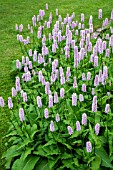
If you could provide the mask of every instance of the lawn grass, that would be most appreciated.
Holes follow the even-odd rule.
[[[67,13],[72,14],[72,12],[75,12],[76,18],[80,20],[80,14],[83,13],[85,14],[85,22],[86,26],[90,15],[93,15],[94,25],[95,29],[101,26],[102,21],[98,20],[98,9],[101,8],[103,9],[103,18],[107,18],[106,17],[110,18],[110,14],[113,7],[113,0],[101,0],[60,0],[62,1],[57,0],[53,1],[54,0],[40,0],[42,1],[36,0],[1,0],[0,3],[0,97],[1,95],[5,99],[5,103],[7,103],[7,100],[8,96],[11,96],[11,87],[14,86],[14,78],[10,74],[11,65],[13,60],[21,58],[22,54],[21,50],[18,43],[16,39],[15,25],[16,23],[20,24],[22,23],[27,29],[27,24],[31,22],[31,18],[34,14],[37,15],[39,10],[39,9],[43,9],[45,8],[45,4],[48,3],[49,5],[49,11],[46,12],[48,17],[50,11],[52,11],[54,17],[55,19],[55,9],[58,8],[59,10],[59,14],[61,14],[64,18]],[[8,110],[6,106],[4,109],[0,109],[0,158],[5,149],[7,148],[6,145],[7,140],[2,138],[3,137],[4,137],[7,132],[8,128],[8,118],[10,115]],[[1,170],[3,170],[2,163],[0,160]]]

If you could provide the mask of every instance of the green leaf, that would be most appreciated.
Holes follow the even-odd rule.
[[[95,159],[91,162],[91,169],[94,170],[98,170],[100,168],[101,160],[100,156],[96,155]]]
[[[17,159],[13,164],[12,168],[10,169],[13,170],[18,170],[22,169],[23,170],[24,164],[24,163],[21,159]]]
[[[48,159],[49,168],[52,169],[56,169],[54,168],[60,157],[61,156],[57,156],[56,158],[52,160],[53,159]]]
[[[38,132],[36,131],[38,131],[37,126],[38,125],[34,124],[33,125],[31,128],[31,135],[30,135],[33,140],[34,135]]]
[[[74,160],[74,165],[78,167],[80,166],[77,158],[72,159]]]
[[[36,164],[35,170],[50,170],[47,159],[43,159],[39,164]]]
[[[100,156],[102,160],[102,166],[106,167],[113,168],[112,163],[111,165],[111,161],[107,153],[103,147],[99,148],[95,148],[95,151],[96,155]]]
[[[64,152],[61,157],[61,159],[67,159],[72,158],[72,155],[65,152]]]
[[[38,155],[45,157],[47,155],[46,152],[45,152],[41,149],[37,151],[32,152],[35,154]]]
[[[5,136],[5,137],[14,136],[15,135],[16,136],[17,135],[17,131],[15,129],[14,131]]]
[[[53,139],[51,140],[44,145],[43,147],[51,145],[56,143]]]
[[[10,169],[11,161],[12,163],[12,158],[10,158],[6,160],[8,161],[5,163],[5,165],[6,169]]]
[[[63,143],[62,144],[64,145],[69,149],[71,150],[72,148],[69,144]]]
[[[19,150],[18,151],[18,146],[16,145],[11,146],[3,155],[2,158],[4,158],[9,159],[17,156],[21,154],[23,152]]]
[[[26,150],[25,150],[23,159],[26,159],[28,155],[30,155],[32,150],[35,148],[33,146],[32,148],[26,147]]]
[[[20,145],[19,143],[18,149],[20,149],[24,147],[29,146],[27,145],[33,142],[28,138],[26,138]]]
[[[39,161],[40,157],[41,156],[33,156],[31,157],[30,157],[26,163],[26,164],[23,169],[24,170],[33,170],[37,162]]]
[[[68,168],[72,170],[76,169],[73,167],[72,161],[73,163],[72,159],[65,159],[67,160],[62,160],[63,165]]]

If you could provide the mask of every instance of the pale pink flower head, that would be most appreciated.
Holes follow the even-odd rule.
[[[102,19],[102,9],[99,9],[98,14],[98,19]]]
[[[110,104],[106,104],[105,109],[105,113],[109,113],[110,111]]]
[[[17,94],[17,92],[15,88],[13,86],[12,89],[12,97],[15,97]]]
[[[84,96],[81,94],[79,94],[79,101],[82,102],[84,101]]]
[[[96,75],[94,81],[94,86],[96,86],[96,88],[99,84],[99,77],[100,76]]]
[[[3,107],[4,107],[5,103],[4,104],[4,100],[1,96],[0,98],[0,106]]]
[[[19,117],[21,122],[23,122],[25,119],[24,115],[24,111],[23,108],[20,108],[19,111]]]
[[[98,65],[98,56],[95,56],[94,59],[94,67],[97,67]]]
[[[16,24],[15,26],[16,32],[18,29],[18,24]]]
[[[37,104],[40,109],[42,107],[42,103],[41,98],[40,96],[37,96]]]
[[[111,20],[113,20],[113,10],[112,8],[111,15]]]
[[[82,116],[82,125],[87,125],[87,117],[86,113],[83,113]]]
[[[54,103],[58,103],[58,96],[57,92],[54,92]]]
[[[91,72],[88,72],[87,75],[87,80],[90,80],[91,78]]]
[[[23,24],[22,23],[19,27],[20,32],[22,32],[23,28]]]
[[[13,107],[13,103],[11,97],[8,97],[8,105],[9,109],[12,109]]]
[[[72,78],[74,79],[73,86],[75,88],[79,87],[77,86],[77,82],[76,77]]]
[[[52,108],[53,106],[53,97],[50,93],[49,98],[49,108]]]
[[[106,66],[104,66],[103,71],[103,75],[106,80],[108,77],[108,67]]]
[[[56,16],[58,16],[58,9],[56,9]]]
[[[71,126],[69,126],[67,127],[69,135],[72,135],[73,134],[73,130],[72,130]]]
[[[60,91],[60,97],[63,98],[64,98],[64,94],[65,92],[64,88],[61,88]]]
[[[93,96],[95,93],[95,89],[93,87],[91,93]]]
[[[81,17],[81,22],[84,22],[84,14],[82,12]]]
[[[92,112],[97,112],[97,96],[95,96],[93,97],[92,108]]]
[[[79,121],[77,121],[76,124],[76,129],[77,131],[81,131],[81,126]]]
[[[83,81],[87,79],[86,78],[85,73],[82,73],[82,79]]]
[[[95,134],[98,135],[100,130],[100,124],[98,122],[95,126]]]
[[[90,141],[89,141],[87,142],[86,143],[86,150],[88,153],[92,152],[92,145]]]
[[[45,108],[44,113],[44,117],[47,119],[49,116],[49,112],[47,108]]]
[[[27,102],[28,101],[27,94],[26,92],[23,92],[23,102]]]
[[[48,10],[48,4],[46,2],[46,10]]]
[[[76,106],[77,104],[77,97],[76,93],[73,93],[72,96],[72,106]]]
[[[60,117],[59,114],[56,114],[56,118],[55,116],[56,122],[58,122],[60,121]]]
[[[86,92],[86,84],[82,84],[82,91],[85,92]]]
[[[52,120],[50,123],[50,131],[53,132],[55,131],[54,122]]]

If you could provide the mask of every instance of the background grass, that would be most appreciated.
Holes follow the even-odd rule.
[[[31,18],[34,14],[37,15],[40,8],[41,9],[45,9],[45,4],[48,3],[49,5],[49,11],[46,12],[48,17],[50,11],[52,11],[54,17],[53,17],[55,20],[55,9],[58,8],[59,10],[59,14],[61,14],[64,18],[68,12],[71,16],[72,12],[75,12],[76,20],[80,19],[80,14],[83,13],[85,14],[85,22],[86,26],[90,15],[93,15],[94,25],[95,29],[101,26],[102,21],[98,20],[98,9],[101,8],[103,9],[103,18],[107,18],[106,17],[110,18],[110,14],[113,7],[113,0],[54,0],[56,1],[50,0],[1,0],[0,3],[0,96],[3,96],[5,100],[6,105],[8,96],[11,96],[11,89],[14,85],[14,78],[10,74],[11,65],[13,60],[18,59],[20,59],[22,55],[21,50],[17,41],[16,40],[15,23],[21,24],[22,23],[26,29],[25,30],[27,29],[27,24],[31,22]],[[1,158],[2,153],[7,149],[7,141],[4,137],[8,130],[8,117],[10,116],[9,111],[6,106],[4,109],[0,108],[0,156]],[[3,161],[0,159],[0,170],[3,170],[2,163],[3,165]]]

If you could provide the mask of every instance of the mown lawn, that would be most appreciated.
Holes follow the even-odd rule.
[[[83,13],[85,14],[85,23],[87,26],[87,22],[90,15],[93,15],[94,25],[95,29],[101,26],[102,21],[98,21],[98,9],[101,8],[103,9],[103,18],[107,18],[106,17],[110,18],[110,14],[113,7],[113,0],[81,0],[60,0],[62,1],[57,0],[53,1],[54,0],[15,0],[1,0],[0,3],[0,96],[3,96],[6,104],[8,96],[11,96],[11,87],[14,86],[14,76],[11,76],[10,72],[11,68],[12,61],[16,59],[20,59],[22,55],[21,50],[17,41],[16,40],[15,24],[17,23],[19,24],[23,24],[25,28],[26,31],[27,27],[27,23],[31,23],[31,18],[34,14],[37,15],[40,8],[41,9],[45,9],[45,4],[48,3],[49,5],[49,11],[46,12],[48,17],[50,11],[52,11],[55,20],[55,9],[58,8],[59,10],[59,14],[60,14],[64,17],[67,13],[72,14],[72,12],[75,12],[76,18],[80,20],[80,14]],[[7,132],[8,130],[8,118],[10,115],[8,110],[6,106],[4,110],[0,108],[0,157],[5,149],[7,148],[7,140],[3,138]],[[0,161],[1,169],[2,170],[3,170],[2,163],[4,162]]]

